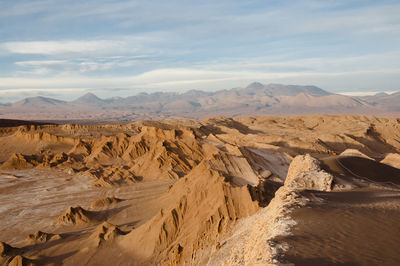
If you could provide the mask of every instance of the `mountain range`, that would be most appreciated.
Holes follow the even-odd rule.
[[[207,92],[199,90],[191,90],[184,93],[170,92],[142,93],[125,98],[117,97],[102,99],[92,93],[88,93],[75,100],[69,102],[40,96],[28,98],[12,103],[0,105],[0,118],[39,120],[109,120],[128,121],[140,119],[152,119],[183,118],[200,119],[211,116],[232,116],[277,115],[309,114],[314,113],[333,114],[341,113],[375,115],[380,116],[396,116],[400,114],[400,91],[392,94],[381,93],[371,96],[356,97],[331,93],[315,86],[307,86],[272,84],[265,85],[258,82],[254,82],[246,87],[212,92]]]

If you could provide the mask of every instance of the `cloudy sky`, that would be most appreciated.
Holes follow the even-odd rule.
[[[168,0],[129,1],[93,0],[1,0],[0,8],[0,102],[11,101],[30,96],[42,95],[69,100],[90,91],[102,97],[135,95],[139,92],[170,91],[183,91],[191,89],[213,90],[244,86],[254,81],[266,83],[300,84],[312,84],[333,92],[396,91],[400,89],[400,1],[379,0],[294,0],[290,1],[258,0],[206,0],[200,1]]]

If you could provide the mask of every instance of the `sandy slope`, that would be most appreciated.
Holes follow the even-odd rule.
[[[348,192],[322,193],[313,193],[305,196],[321,198],[323,202],[318,204],[312,203],[306,208],[302,208],[293,212],[292,217],[298,223],[294,227],[291,236],[280,240],[288,243],[291,247],[282,259],[300,265],[387,265],[398,265],[400,261],[398,250],[400,243],[400,228],[398,222],[400,218],[400,190],[372,189],[368,188]]]
[[[296,224],[292,229],[291,235],[284,237],[277,237],[276,241],[285,243],[291,247],[280,258],[283,262],[287,261],[299,265],[308,265],[312,264],[325,265],[398,265],[400,261],[398,254],[398,248],[400,244],[400,227],[398,223],[400,216],[400,170],[364,157],[344,156],[337,156],[323,159],[324,168],[336,176],[337,183],[345,184],[353,189],[345,188],[330,192],[308,191],[303,192],[302,196],[310,200],[306,208],[295,209],[291,215]]]
[[[272,117],[210,118],[203,121],[179,120],[168,120],[161,122],[141,121],[133,123],[106,125],[34,125],[0,129],[1,162],[0,173],[1,227],[0,240],[10,245],[2,244],[0,263],[22,260],[38,264],[49,263],[103,265],[107,264],[134,265],[152,264],[175,265],[201,265],[277,263],[279,259],[298,261],[309,258],[314,259],[296,236],[297,231],[315,230],[308,224],[302,229],[302,220],[329,224],[326,218],[313,214],[314,210],[332,211],[332,217],[340,217],[341,203],[351,210],[348,225],[357,226],[357,221],[372,218],[371,225],[388,213],[396,217],[397,199],[398,170],[379,161],[394,163],[400,150],[400,125],[397,119],[341,115],[331,116],[313,115],[290,117]],[[373,159],[331,155],[343,153],[347,149],[356,149]],[[376,233],[389,235],[396,228],[389,218],[383,233],[378,226]],[[371,216],[369,212],[358,208],[361,200],[376,212]],[[340,260],[341,253],[326,249],[324,254],[331,253]],[[342,242],[347,241],[345,235],[353,229],[349,226],[342,233]],[[290,234],[291,230],[294,238],[279,239],[280,235]],[[348,196],[356,201],[338,202]],[[287,243],[295,247],[293,253],[287,247]],[[322,236],[316,233],[316,246]],[[309,189],[326,192],[309,193]],[[377,253],[370,262],[382,256]],[[299,257],[296,250],[300,250],[303,257]],[[387,262],[393,262],[389,253]],[[312,156],[299,156],[308,153]],[[288,256],[280,257],[283,252]]]

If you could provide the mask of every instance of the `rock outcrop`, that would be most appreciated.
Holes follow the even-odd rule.
[[[0,242],[0,265],[15,266],[34,266],[36,265],[33,260],[28,259],[21,255],[23,252],[23,250],[18,248],[13,247],[3,242]]]
[[[16,154],[11,155],[7,161],[3,163],[0,167],[0,169],[8,170],[19,169],[23,169],[33,167],[34,165],[30,162],[31,160],[25,156],[19,153],[14,153]]]
[[[36,265],[33,261],[28,259],[23,256],[19,255],[18,255],[14,257],[8,262],[8,266],[34,266]]]
[[[104,222],[96,228],[89,238],[89,239],[93,244],[96,248],[108,242],[112,242],[116,237],[124,234],[119,228],[118,226],[111,224],[107,222]]]
[[[333,177],[332,175],[321,169],[319,161],[307,154],[308,155],[300,155],[295,157],[290,165],[284,186],[289,189],[296,190],[309,190],[330,191],[332,187]]]
[[[2,257],[15,255],[18,251],[18,249],[11,246],[4,242],[0,242],[0,256]]]
[[[97,220],[94,214],[90,211],[86,210],[79,206],[75,207],[71,207],[62,214],[57,218],[57,223],[61,224],[70,225],[87,224],[92,222],[97,221]]]
[[[35,233],[27,235],[27,240],[32,243],[45,243],[49,241],[61,239],[63,237],[59,234],[55,234],[47,233],[40,231],[35,232]]]

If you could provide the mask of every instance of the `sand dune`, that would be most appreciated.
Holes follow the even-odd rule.
[[[120,124],[88,125],[30,125],[0,128],[0,144],[4,150],[0,157],[0,216],[2,249],[2,265],[12,260],[19,263],[23,260],[35,264],[94,265],[153,265],[208,265],[278,264],[282,261],[301,263],[314,262],[349,262],[376,263],[381,256],[387,256],[386,262],[390,264],[396,262],[391,249],[386,253],[379,253],[370,243],[364,246],[372,256],[357,260],[345,236],[354,233],[353,243],[369,240],[358,235],[361,231],[355,228],[361,220],[369,220],[364,226],[377,226],[376,230],[371,232],[387,237],[396,230],[395,218],[387,218],[385,230],[379,227],[377,219],[383,219],[399,208],[396,194],[400,181],[399,169],[391,166],[400,151],[400,127],[398,119],[343,115],[312,115],[287,117],[245,117],[235,118],[215,117],[200,121],[186,120],[144,121]],[[318,243],[325,243],[338,231],[337,244],[349,246],[348,251],[327,244],[319,250],[329,258],[318,257]],[[307,247],[306,241],[299,235],[308,230],[312,233],[313,244]],[[331,224],[341,219],[342,206],[350,211],[343,220],[348,226]],[[332,229],[321,232],[324,224]],[[377,217],[370,221],[370,212]]]
[[[313,203],[308,205],[309,208],[302,208],[292,212],[292,217],[298,223],[293,228],[292,235],[279,240],[292,246],[280,260],[289,261],[298,265],[308,265],[312,264],[325,265],[398,265],[400,261],[398,256],[399,236],[399,229],[398,225],[400,197],[399,191],[362,189],[350,192],[318,193],[306,194],[307,197],[316,197],[322,199],[322,203]]]

